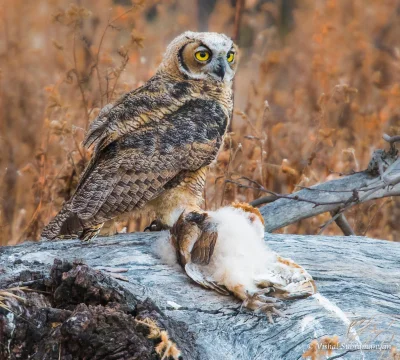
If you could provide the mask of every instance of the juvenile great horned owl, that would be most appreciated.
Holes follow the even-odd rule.
[[[49,239],[79,235],[81,239],[87,240],[97,235],[104,222],[124,213],[140,212],[155,213],[158,222],[170,228],[184,211],[199,211],[207,166],[215,159],[232,115],[233,105],[232,82],[237,66],[237,46],[224,34],[185,32],[171,42],[155,75],[141,87],[126,94],[114,104],[104,107],[97,118],[92,122],[84,141],[86,147],[94,146],[93,155],[81,178],[75,193],[58,214],[43,230],[42,236]]]

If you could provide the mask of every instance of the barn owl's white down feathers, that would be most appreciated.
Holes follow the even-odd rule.
[[[218,235],[209,263],[205,265],[195,263],[190,261],[183,265],[188,275],[195,281],[204,286],[223,293],[225,289],[242,299],[247,307],[255,310],[266,306],[270,311],[267,299],[274,297],[282,299],[292,299],[310,296],[316,292],[313,279],[304,269],[289,259],[283,258],[273,251],[265,244],[263,220],[258,211],[246,204],[235,204],[212,212],[208,212],[207,228],[214,228]],[[177,254],[176,245],[169,238],[169,251],[166,247],[165,240],[160,240],[159,249],[162,245],[163,250],[159,252],[163,259],[171,261],[171,254]]]

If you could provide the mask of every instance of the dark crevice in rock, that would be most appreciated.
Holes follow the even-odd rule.
[[[135,321],[150,319],[156,323],[161,330],[166,329],[170,339],[176,343],[178,349],[184,349],[182,358],[197,359],[196,350],[192,348],[193,336],[188,330],[186,325],[169,319],[149,300],[142,302],[125,290],[114,280],[100,271],[91,268],[81,262],[72,263],[56,259],[47,276],[43,278],[43,272],[22,271],[16,282],[30,282],[32,291],[18,292],[16,294],[25,298],[24,302],[12,297],[7,302],[13,313],[0,308],[0,359],[74,360],[85,359],[120,360],[130,359],[151,360],[161,359],[154,349],[160,339],[151,340],[147,337],[150,331],[148,327]]]

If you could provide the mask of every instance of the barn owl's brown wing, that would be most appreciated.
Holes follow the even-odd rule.
[[[195,243],[191,252],[191,261],[196,264],[205,265],[209,264],[218,237],[218,233],[211,229],[207,230],[203,230],[199,238]]]
[[[210,218],[207,212],[192,211],[188,213],[182,213],[178,220],[171,230],[173,242],[180,252],[184,258],[180,262],[182,266],[189,262],[200,265],[208,265],[211,259],[218,236],[217,228]],[[190,254],[185,250],[191,248]]]
[[[207,266],[202,265],[208,264],[212,255],[214,247],[218,237],[218,233],[208,226],[207,221],[209,218],[207,213],[191,212],[187,214],[183,213],[181,215],[170,231],[171,235],[171,242],[177,251],[178,262],[184,268],[186,273],[192,280],[206,288],[211,289],[228,296],[229,292],[223,284],[219,284],[207,274]],[[188,250],[193,243],[193,247],[189,256]],[[208,227],[210,231],[204,231]]]
[[[95,216],[98,221],[104,221],[119,214],[130,211],[148,202],[164,190],[164,185],[183,171],[194,171],[211,163],[215,158],[222,141],[222,137],[226,128],[227,118],[218,102],[196,99],[188,101],[173,113],[165,115],[161,121],[149,121],[133,132],[126,134],[99,148],[83,176],[71,203],[71,210],[82,219],[89,219]]]

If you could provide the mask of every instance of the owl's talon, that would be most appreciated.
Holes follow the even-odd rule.
[[[92,239],[96,238],[100,231],[103,226],[103,223],[92,226],[93,227],[88,228],[85,228],[80,235],[79,238],[82,242],[90,243]]]
[[[243,302],[241,306],[240,310],[244,307],[248,308],[258,313],[264,313],[267,317],[270,323],[274,323],[272,316],[273,315],[282,317],[286,316],[278,309],[282,308],[284,304],[281,300],[271,297],[265,295],[276,289],[269,287],[253,293],[247,292],[247,298]]]
[[[265,304],[260,306],[259,307],[259,308],[255,311],[264,313],[267,317],[269,321],[269,322],[273,324],[274,322],[272,315],[275,315],[279,317],[286,317],[286,315],[284,313],[277,309],[278,306],[274,304]]]
[[[275,323],[272,317],[272,316],[271,312],[266,312],[266,315],[268,319],[269,323],[273,324]]]
[[[162,223],[160,220],[156,219],[151,222],[151,224],[144,228],[144,232],[148,231],[153,232],[157,231],[168,230],[170,227]]]
[[[272,292],[274,292],[277,290],[273,287],[270,286],[263,288],[260,290],[254,293],[254,295],[258,296],[265,295],[266,295]]]
[[[153,231],[157,231],[156,228],[157,224],[157,220],[153,220],[150,224],[151,225],[146,226],[143,231],[145,232],[148,231],[152,232]]]
[[[271,303],[278,304],[282,302],[278,299],[271,296],[265,296],[268,294],[276,291],[275,288],[271,287],[267,287],[267,288],[262,289],[253,293],[247,292],[247,294],[249,301],[254,301],[259,300],[265,303]]]
[[[272,311],[274,314],[280,317],[287,318],[288,316],[279,310],[275,308],[273,308]]]
[[[257,297],[257,299],[264,303],[268,304],[272,304],[277,307],[282,307],[283,305],[282,301],[278,300],[278,299],[261,295]]]

